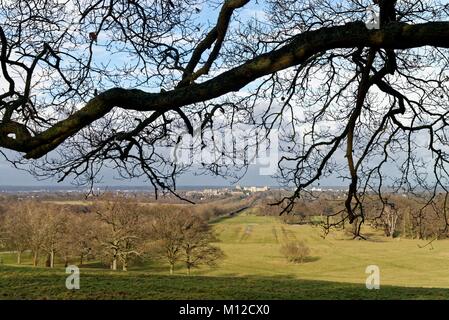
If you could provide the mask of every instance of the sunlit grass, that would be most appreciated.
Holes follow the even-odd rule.
[[[214,225],[222,241],[220,245],[228,257],[219,268],[205,272],[214,275],[254,275],[273,276],[286,275],[300,279],[306,279],[365,283],[366,275],[365,270],[368,265],[379,265],[381,273],[381,283],[391,285],[429,287],[449,287],[449,240],[441,240],[433,242],[431,246],[420,248],[428,242],[421,240],[399,239],[390,239],[383,237],[377,232],[369,231],[369,240],[352,240],[342,232],[336,232],[323,239],[320,228],[306,225],[287,225],[282,223],[274,217],[241,216],[226,220]],[[291,240],[304,240],[311,249],[312,261],[302,264],[293,264],[286,261],[279,251],[281,244]]]
[[[431,287],[438,288],[449,288],[449,240],[439,240],[424,248],[420,248],[426,241],[403,239],[386,239],[378,232],[368,230],[369,240],[351,240],[342,232],[333,233],[323,239],[320,228],[304,225],[285,225],[277,218],[242,214],[235,217],[217,220],[213,225],[220,240],[217,244],[224,250],[226,257],[216,268],[205,267],[194,271],[191,277],[186,276],[186,269],[179,264],[173,277],[168,275],[168,268],[164,263],[154,260],[136,265],[128,272],[103,270],[98,262],[92,262],[81,269],[81,291],[69,292],[65,287],[65,274],[61,264],[54,271],[41,267],[31,268],[31,256],[26,252],[23,257],[24,265],[20,267],[12,266],[16,261],[15,253],[0,254],[3,263],[0,267],[0,298],[63,298],[80,298],[99,299],[103,298],[132,299],[350,299],[355,298],[368,299],[418,298],[449,299],[449,289],[426,289]],[[281,244],[293,240],[304,240],[311,249],[311,257],[305,264],[290,264],[279,252]],[[379,266],[381,273],[381,290],[365,289],[366,267],[373,264]]]

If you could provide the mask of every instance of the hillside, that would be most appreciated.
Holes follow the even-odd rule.
[[[417,247],[424,241],[387,239],[372,233],[369,241],[348,240],[344,233],[333,233],[323,240],[319,228],[283,224],[277,218],[242,214],[236,217],[220,219],[213,224],[220,240],[218,244],[225,252],[226,257],[217,268],[203,268],[194,271],[191,277],[186,276],[184,268],[178,267],[173,277],[167,276],[167,267],[162,263],[156,262],[134,266],[130,272],[112,272],[101,269],[94,263],[81,270],[81,291],[69,292],[64,285],[66,275],[61,267],[52,270],[27,266],[12,266],[15,257],[10,253],[1,254],[4,265],[0,266],[0,298],[51,298],[63,299],[67,298],[188,299],[339,299],[364,298],[368,299],[409,298],[449,298],[449,290],[416,288],[422,287],[449,288],[449,278],[446,271],[449,255],[449,240],[433,242],[433,249]],[[289,264],[279,251],[281,244],[294,239],[304,240],[311,249],[311,256],[305,264]],[[381,290],[368,291],[364,285],[366,277],[365,268],[371,264],[379,265],[381,272]]]

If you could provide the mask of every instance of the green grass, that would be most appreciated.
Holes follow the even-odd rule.
[[[219,246],[224,250],[226,257],[217,268],[202,268],[194,271],[191,277],[186,276],[183,266],[178,266],[174,276],[168,276],[168,268],[165,264],[154,261],[134,266],[130,272],[113,272],[99,268],[100,264],[93,264],[81,269],[81,290],[70,292],[65,287],[65,273],[61,267],[51,270],[42,267],[34,268],[30,266],[30,256],[24,255],[25,266],[12,266],[15,262],[15,255],[8,253],[0,254],[4,264],[0,266],[0,299],[284,299],[449,299],[449,240],[434,241],[432,250],[418,247],[426,241],[399,239],[387,239],[369,229],[369,241],[350,240],[342,233],[333,233],[323,240],[319,227],[285,225],[273,217],[262,217],[243,214],[236,217],[217,220],[213,225],[220,239]],[[289,264],[279,251],[281,244],[296,239],[305,241],[312,250],[312,257],[306,264]],[[364,285],[366,277],[365,267],[372,264],[379,265],[381,273],[381,290],[367,290]]]
[[[442,240],[433,242],[433,250],[429,246],[422,248],[427,242],[422,240],[398,239],[388,239],[375,232],[368,230],[369,240],[351,240],[341,232],[333,232],[323,240],[321,228],[304,225],[287,225],[272,217],[250,216],[242,215],[234,218],[222,221],[214,226],[221,240],[220,245],[225,252],[227,258],[218,269],[197,272],[203,274],[225,276],[245,276],[249,275],[268,276],[287,276],[299,279],[322,280],[365,284],[366,275],[365,270],[368,265],[378,265],[381,272],[381,283],[385,285],[416,287],[434,287],[449,288],[449,240]],[[304,240],[311,249],[312,261],[304,264],[289,264],[279,251],[280,245],[290,240]]]
[[[447,299],[449,295],[449,289],[405,288],[389,286],[385,286],[378,290],[367,290],[363,285],[322,281],[300,280],[284,277],[211,277],[205,276],[191,277],[179,275],[174,276],[151,274],[137,271],[125,273],[95,270],[89,269],[81,272],[81,290],[70,291],[65,288],[65,274],[62,269],[49,270],[42,268],[32,269],[28,267],[17,267],[1,266],[0,271],[0,299],[268,299],[272,300],[281,299],[425,299]]]

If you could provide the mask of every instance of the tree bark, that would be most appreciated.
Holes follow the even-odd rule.
[[[122,266],[122,271],[128,271],[128,263],[127,259],[123,259]]]
[[[50,268],[54,268],[54,258],[55,254],[54,250],[51,250],[50,255]]]
[[[17,253],[17,264],[20,265],[21,263],[21,257],[22,251],[18,250]]]
[[[36,250],[33,254],[33,266],[36,267],[38,263],[38,253]]]

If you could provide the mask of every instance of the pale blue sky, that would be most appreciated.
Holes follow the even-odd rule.
[[[14,168],[8,163],[3,158],[0,162],[0,186],[32,186],[53,185],[57,184],[55,179],[44,180],[40,181],[32,176],[31,174]],[[195,186],[204,185],[232,185],[234,181],[232,179],[226,180],[222,178],[210,176],[211,175],[196,176],[193,174],[184,174],[177,179],[178,186],[189,185]],[[259,175],[259,170],[256,166],[252,166],[244,178],[240,182],[241,185],[277,185],[277,181],[269,176],[263,176]],[[102,174],[102,185],[112,186],[125,185],[138,185],[138,186],[150,184],[141,179],[123,180],[117,179],[117,174],[112,170],[105,170]],[[60,185],[70,185],[72,180],[69,179]]]
[[[10,164],[0,155],[0,185],[21,186],[53,185],[57,183],[55,179],[43,180],[40,181],[27,172],[16,169]],[[178,179],[178,185],[228,185],[233,182],[218,177],[206,176],[195,176],[192,174],[185,174]],[[244,185],[276,185],[276,181],[268,176],[262,176],[258,174],[258,168],[252,167],[249,171],[244,180],[240,183]],[[144,185],[147,183],[143,180],[116,180],[117,173],[112,170],[106,170],[102,173],[104,185]],[[251,17],[255,15],[259,17],[263,14],[261,10],[263,6],[263,1],[258,0],[248,4],[244,9],[240,10],[239,15],[244,16]],[[203,17],[199,20],[212,24],[216,21],[218,10],[213,10],[207,5],[203,5],[202,10]],[[71,183],[70,178],[61,184],[66,185]],[[8,157],[12,154],[8,152]],[[104,55],[106,59],[108,55]]]

